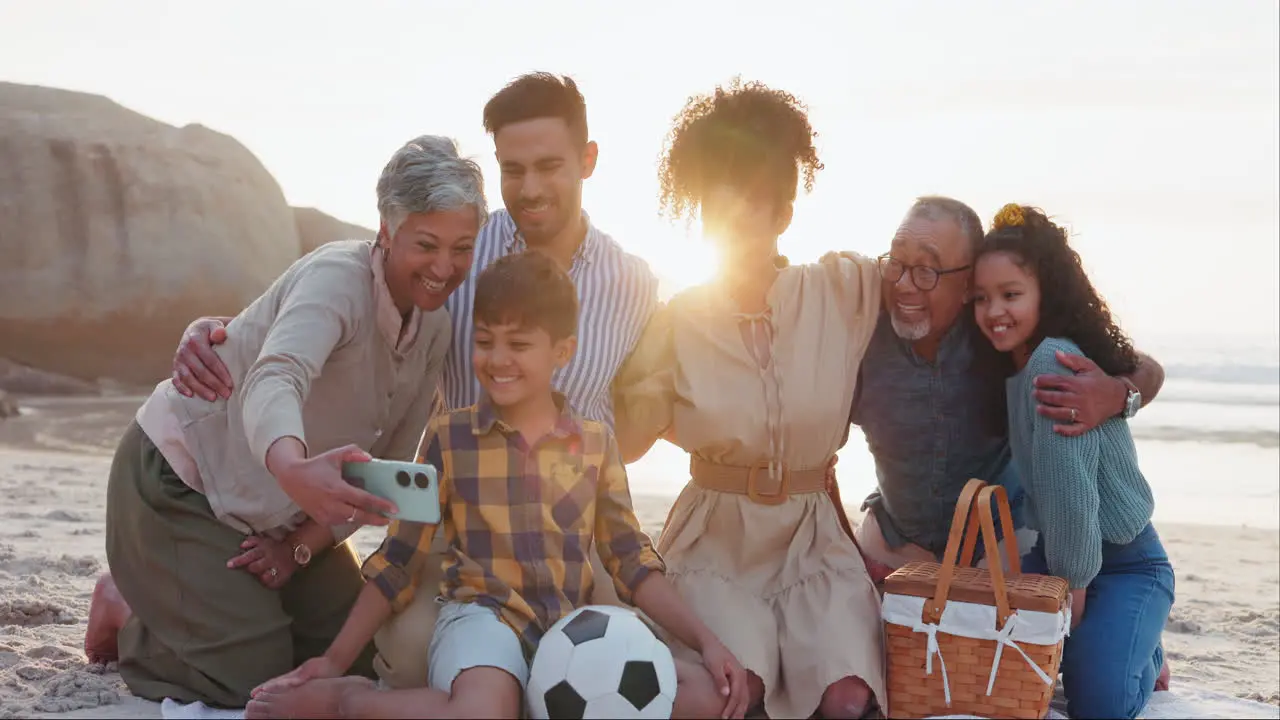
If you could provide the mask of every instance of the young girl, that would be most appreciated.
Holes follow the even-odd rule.
[[[1071,584],[1072,629],[1064,650],[1062,672],[1070,717],[1134,718],[1143,709],[1164,669],[1161,635],[1174,599],[1174,572],[1151,521],[1154,504],[1151,489],[1138,466],[1135,446],[1126,420],[1116,417],[1075,438],[1054,433],[1051,420],[1037,415],[1032,383],[1037,374],[1069,372],[1054,359],[1061,352],[1086,355],[1112,376],[1128,375],[1138,363],[1136,353],[1087,277],[1078,254],[1068,245],[1066,233],[1037,209],[1007,204],[996,217],[975,261],[975,311],[978,324],[997,350],[1010,353],[1017,371],[1007,382],[1010,446],[1027,494],[1029,526],[1039,531],[1039,540],[1023,563],[1023,571],[1063,577]]]
[[[752,695],[771,717],[860,717],[884,695],[884,666],[878,598],[853,539],[841,529],[841,509],[826,492],[825,473],[845,434],[858,370],[879,314],[880,278],[874,261],[851,254],[830,255],[814,265],[791,266],[778,254],[777,239],[789,224],[800,180],[809,188],[819,163],[805,110],[792,95],[757,84],[736,84],[690,100],[676,120],[662,166],[661,181],[665,205],[675,216],[701,216],[706,232],[719,243],[723,268],[717,280],[679,294],[657,314],[615,384],[616,429],[623,456],[633,461],[662,436],[691,454],[691,481],[676,501],[658,542],[673,584],[752,675]]]

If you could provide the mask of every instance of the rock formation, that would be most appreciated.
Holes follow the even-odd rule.
[[[249,150],[232,138],[196,124],[177,128],[135,113],[103,97],[48,88],[0,83],[0,355],[27,366],[89,380],[107,377],[133,383],[152,383],[168,375],[172,354],[183,328],[197,315],[233,315],[259,295],[302,252],[294,217],[277,182]]]
[[[102,394],[105,388],[99,384],[65,376],[21,365],[0,357],[0,392],[7,392],[18,395],[66,396]]]
[[[335,241],[354,239],[374,239],[376,231],[340,220],[313,208],[292,207],[300,242],[300,254],[305,255],[321,245]]]

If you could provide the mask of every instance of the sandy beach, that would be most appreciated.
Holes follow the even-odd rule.
[[[0,422],[0,655],[0,718],[41,716],[76,717],[159,717],[158,706],[131,698],[112,667],[87,666],[81,646],[94,579],[105,569],[103,542],[105,482],[113,444],[141,398],[124,396],[112,398],[18,398],[25,414]],[[1175,685],[1187,684],[1280,706],[1280,538],[1275,530],[1205,525],[1159,524],[1160,531],[1176,566],[1178,601],[1164,635]],[[637,509],[649,532],[657,533],[672,499],[634,490]],[[376,530],[364,530],[356,537],[362,552],[370,552],[381,538]]]

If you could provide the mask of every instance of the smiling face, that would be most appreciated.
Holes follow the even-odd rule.
[[[1012,353],[1019,368],[1023,366],[1031,349],[1030,344],[1036,333],[1039,320],[1041,295],[1040,284],[1034,274],[1022,266],[1020,258],[1008,251],[998,251],[983,254],[976,263],[974,282],[974,300],[975,318],[983,333],[999,351]]]
[[[476,320],[473,347],[473,363],[475,375],[494,404],[502,409],[543,400],[551,387],[553,373],[568,363],[576,348],[576,337],[571,336],[555,341],[547,330],[513,323],[491,324]]]
[[[404,316],[415,306],[424,311],[432,311],[441,307],[466,276],[473,260],[474,241],[481,225],[476,208],[466,207],[455,210],[426,213],[409,213],[399,225],[390,240],[385,240],[390,231],[384,220],[379,231],[380,242],[387,248],[385,271],[387,286],[398,309]]]
[[[564,232],[582,215],[582,182],[594,172],[597,150],[594,142],[581,143],[575,139],[567,123],[557,116],[531,119],[504,125],[494,135],[496,155],[500,170],[500,186],[504,204],[530,247],[545,246]]]
[[[927,290],[918,287],[911,272],[904,272],[896,282],[885,281],[882,286],[884,306],[888,309],[895,333],[905,340],[916,342],[931,337],[941,337],[952,326],[963,310],[972,272],[967,269],[938,275],[936,287]],[[925,266],[940,272],[964,267],[970,263],[970,245],[957,222],[947,218],[935,219],[916,217],[903,223],[894,236],[889,255],[905,266]]]

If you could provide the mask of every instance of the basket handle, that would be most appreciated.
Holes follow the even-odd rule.
[[[1007,491],[998,495],[997,512],[999,512],[1005,545],[1005,552],[1009,567],[1008,577],[1017,577],[1020,573],[1020,553],[1013,525],[1012,517],[1007,500]],[[970,509],[968,523],[960,558],[960,567],[969,567],[974,565],[974,556],[976,552],[976,543],[980,529],[979,509],[977,504],[973,504]],[[994,551],[989,549],[987,553],[988,559]]]
[[[1011,514],[1008,507],[1007,492],[1003,487],[996,485],[987,485],[978,495],[977,503],[984,543],[987,548],[997,549],[997,541],[991,507],[991,499],[994,494],[1000,512],[1002,524],[1007,537],[1006,550],[1011,549],[1010,566],[1010,577],[1017,577],[1020,573],[1019,557],[1015,538],[1011,535],[1012,527]],[[1003,629],[1011,613],[1007,592],[1005,573],[997,555],[988,564],[997,610],[997,630]]]
[[[1021,575],[1021,556],[1006,489],[997,485],[988,486],[996,500],[996,506],[1000,521],[1005,547],[1006,560],[1009,567],[1008,577],[1015,578]],[[988,508],[988,516],[990,513],[990,501],[989,497],[983,500]],[[993,548],[988,554],[993,554],[997,552]],[[989,518],[988,522],[993,522]]]
[[[950,586],[960,548],[962,538],[965,534],[966,519],[975,495],[987,485],[984,481],[977,479],[970,479],[963,488],[957,501],[942,562],[938,574],[936,595],[925,607],[922,620],[927,623],[936,623],[940,620]],[[976,533],[977,527],[971,529],[970,534]],[[972,555],[971,546],[967,554]],[[965,546],[972,545],[966,541]]]
[[[972,504],[969,511],[964,540],[960,555],[959,567],[973,567],[977,541],[980,531],[980,524],[978,508],[976,504]]]
[[[956,554],[966,515],[976,515],[976,523],[971,521],[964,537],[963,563],[966,567],[972,559],[977,533],[981,531],[988,553],[996,553],[998,546],[991,506],[994,495],[1004,533],[1006,557],[1010,568],[1008,577],[1015,578],[1020,575],[1020,556],[1005,488],[998,485],[988,485],[981,480],[971,479],[966,485],[958,501],[946,551],[939,572],[935,596],[926,608],[923,619],[927,622],[938,623],[946,604],[956,565]],[[991,575],[997,610],[997,629],[1002,629],[1011,613],[1007,595],[1007,588],[1004,569],[996,556],[995,562],[988,562],[988,570]]]

